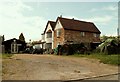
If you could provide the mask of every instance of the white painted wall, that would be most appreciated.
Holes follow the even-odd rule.
[[[56,26],[55,25],[55,30],[62,28],[63,28],[62,25],[58,19]]]
[[[40,36],[42,37],[42,40],[40,41],[45,42],[45,34]]]
[[[52,31],[52,50],[54,46],[54,31]]]
[[[44,38],[45,36],[45,42],[48,43],[52,43],[52,48],[53,50],[54,40],[54,31],[52,29],[51,25],[49,23],[45,33]],[[53,31],[52,32],[52,38],[47,38],[47,33],[46,32],[49,30]]]
[[[51,25],[49,23],[45,33],[45,38],[46,43],[52,43],[52,38],[47,38],[47,33],[46,32],[49,30],[51,30],[53,33]],[[51,40],[51,41],[50,42],[50,40]]]
[[[46,43],[52,43],[52,38],[46,38]]]

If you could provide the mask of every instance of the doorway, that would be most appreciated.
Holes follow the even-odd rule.
[[[15,40],[11,45],[11,53],[18,53],[18,46]]]

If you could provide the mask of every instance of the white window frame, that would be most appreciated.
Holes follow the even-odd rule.
[[[85,32],[80,32],[81,36],[85,36]]]
[[[52,32],[48,32],[50,33],[47,33],[47,38],[52,38]]]
[[[59,36],[60,38],[61,33],[61,29],[57,29],[56,33],[58,38]]]

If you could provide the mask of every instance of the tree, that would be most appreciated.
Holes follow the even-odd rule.
[[[101,40],[102,42],[106,41],[109,37],[104,35],[102,37],[101,35]]]
[[[5,39],[4,34],[2,38],[3,38],[3,42]]]
[[[19,40],[23,41],[24,43],[25,41],[25,39],[23,33],[21,33],[19,37]]]

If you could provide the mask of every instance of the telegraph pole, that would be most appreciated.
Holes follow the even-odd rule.
[[[120,37],[120,29],[118,27],[117,29],[118,41]]]

